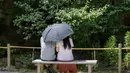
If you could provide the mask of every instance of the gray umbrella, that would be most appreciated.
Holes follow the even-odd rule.
[[[50,41],[58,42],[59,41],[72,34],[73,32],[71,28],[68,24],[54,24],[52,25],[51,25],[44,30],[42,34],[42,36],[45,42]]]
[[[52,25],[50,25],[43,31],[42,36],[44,41],[45,38],[47,33],[49,33],[50,29],[51,29]]]

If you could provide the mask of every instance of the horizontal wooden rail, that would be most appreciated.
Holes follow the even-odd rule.
[[[0,47],[0,50],[2,48],[3,49],[7,49],[7,47]]]
[[[71,48],[74,50],[111,50],[112,48]],[[10,46],[10,48],[14,48],[15,49],[19,48],[24,49],[40,49],[40,47],[34,47],[22,46]],[[122,48],[122,50],[130,50],[130,48],[128,47],[126,48]],[[7,47],[4,47],[0,46],[0,50],[2,48],[7,49]],[[113,48],[115,49],[120,49],[118,48]]]
[[[40,49],[40,47],[32,47],[20,46],[10,46],[10,48],[22,48],[31,49],[35,48],[33,49]]]
[[[72,48],[72,50],[111,50],[113,48]],[[20,49],[18,48],[25,49],[40,49],[40,47],[33,47],[21,46],[10,46],[10,48],[15,49]],[[0,47],[0,48],[4,48],[7,49],[7,47]],[[122,48],[125,49],[130,49],[130,48]],[[117,49],[119,48],[115,48],[113,49]]]
[[[113,48],[71,48],[74,50],[111,50]],[[115,48],[113,49],[117,49],[119,48]]]
[[[130,50],[130,48],[122,48],[122,50]]]

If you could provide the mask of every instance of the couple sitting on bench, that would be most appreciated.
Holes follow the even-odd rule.
[[[69,36],[65,38],[61,41],[56,43],[57,42],[44,42],[43,38],[41,37],[40,41],[41,43],[41,60],[44,61],[56,61],[56,60],[60,62],[67,62],[75,60],[74,59],[72,52],[73,42],[71,38],[69,38]],[[56,70],[58,65],[59,69],[59,72],[62,73],[62,72],[67,73],[68,72],[73,73],[77,73],[77,69],[76,64],[53,64],[53,68]],[[49,67],[49,64],[45,64],[46,67]],[[55,54],[57,51],[57,55]]]

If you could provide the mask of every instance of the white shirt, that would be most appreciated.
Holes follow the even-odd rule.
[[[67,46],[66,50],[63,45],[63,41],[61,41],[57,44],[59,47],[59,51],[57,55],[57,60],[65,61],[69,61],[74,59],[72,52],[72,49],[69,49]],[[73,43],[72,39],[69,39],[70,41],[71,46],[73,47],[74,46]]]

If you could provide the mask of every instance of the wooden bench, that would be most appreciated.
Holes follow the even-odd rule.
[[[86,64],[87,67],[88,65],[88,73],[92,73],[92,68],[95,64],[96,66],[97,60],[75,60],[70,62],[66,62],[52,61],[43,61],[39,59],[35,59],[37,60],[33,60],[32,63],[34,63],[37,67],[37,73],[42,73],[40,71],[40,67],[44,64]]]

